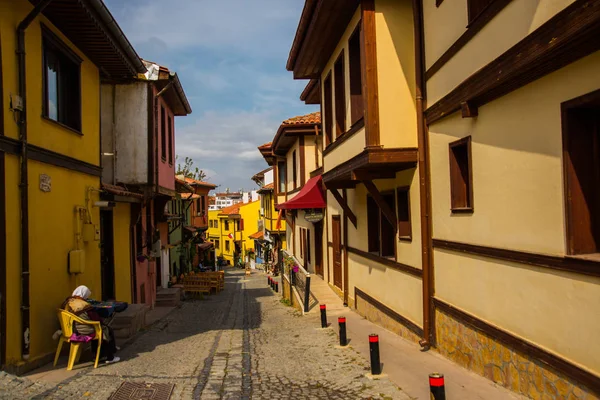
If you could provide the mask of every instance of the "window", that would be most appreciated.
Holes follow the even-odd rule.
[[[241,219],[239,221],[239,228],[237,229],[241,230],[244,230],[244,221],[245,220]]]
[[[398,216],[397,214],[398,224],[398,235],[400,240],[411,240],[412,238],[411,218],[410,207],[410,202],[409,187],[397,188],[397,208]]]
[[[209,228],[213,228],[213,220],[209,220]]]
[[[350,89],[351,123],[353,125],[362,118],[364,117],[364,105],[362,89],[361,52],[361,24],[359,21],[359,24],[352,35],[349,40],[349,61]]]
[[[218,220],[215,220],[214,223],[214,228],[218,228]]]
[[[234,222],[235,226],[235,230],[239,231],[240,229],[240,220],[237,220]]]
[[[230,242],[229,240],[225,240],[225,249],[228,253],[230,250]]]
[[[220,241],[221,240],[217,239],[213,242],[215,243],[215,248],[218,249],[220,248]]]
[[[204,214],[206,210],[206,203],[205,196],[201,196],[200,199],[200,205],[201,207],[199,211],[200,213]]]
[[[371,196],[367,196],[367,212],[368,234],[368,252],[384,257],[391,257],[395,256],[395,233],[393,225],[387,219],[380,209],[375,200]],[[384,200],[392,210],[395,210],[395,205],[394,203],[395,197],[393,192],[389,193],[381,193]]]
[[[168,158],[169,164],[173,165],[173,118],[170,116],[168,116],[168,122],[167,120],[168,126]]]
[[[344,61],[344,53],[343,50],[335,63],[334,68],[335,100],[335,109],[336,131],[336,138],[338,137],[346,131],[346,113],[345,90]]]
[[[595,254],[594,260],[600,259],[597,255],[600,251],[600,90],[575,99],[563,105],[563,131],[565,192],[567,239],[567,253],[572,255]]]
[[[332,106],[333,108],[332,93],[333,89],[332,86],[332,82],[331,73],[326,77],[323,88],[324,94],[324,109],[325,125],[324,125],[326,137],[326,146],[333,142],[333,135],[332,131],[333,127],[333,113]]]
[[[468,19],[470,25],[489,5],[496,0],[468,0]]]
[[[299,232],[300,250],[300,256],[303,260],[304,258],[304,230],[303,228],[299,228]]]
[[[229,222],[230,221],[226,220],[224,222],[224,228],[227,232],[229,229]]]
[[[279,192],[282,193],[286,192],[286,174],[285,163],[283,162],[278,162],[278,171],[279,188]]]
[[[451,204],[452,212],[473,212],[472,174],[471,159],[471,136],[450,143],[449,148],[450,170]]]
[[[80,132],[81,130],[81,100],[80,71],[81,59],[51,32],[43,26],[43,37],[42,41],[43,51],[43,72],[42,76],[43,86],[43,116]]]
[[[165,110],[163,106],[161,106],[161,152],[162,160],[166,162],[166,150],[167,146],[166,139],[166,121]]]
[[[292,172],[293,188],[296,189],[297,185],[297,166],[296,153],[295,149],[292,153]]]

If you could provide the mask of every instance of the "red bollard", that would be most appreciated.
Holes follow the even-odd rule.
[[[279,282],[275,281],[275,292],[277,293],[279,292],[278,283]]]
[[[327,321],[326,310],[326,306],[327,305],[324,304],[320,305],[321,323],[321,327],[323,328],[327,328]]]
[[[381,375],[381,367],[379,349],[379,338],[377,334],[370,334],[369,337],[370,352],[371,370],[371,375]]]
[[[433,400],[446,400],[445,392],[445,388],[444,375],[437,373],[433,373],[429,375],[429,382],[431,398]]]
[[[340,317],[338,318],[339,330],[339,334],[340,346],[345,347],[343,346],[347,346],[346,322],[346,317]]]

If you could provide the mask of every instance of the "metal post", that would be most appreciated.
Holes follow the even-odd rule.
[[[346,322],[346,317],[340,317],[338,318],[339,328],[339,334],[340,346],[347,346]]]
[[[275,292],[278,293],[279,291],[279,285],[277,281],[275,281]]]
[[[327,328],[327,321],[326,310],[326,306],[325,304],[321,304],[320,306],[321,322],[321,327],[323,328]]]
[[[369,337],[370,352],[371,370],[371,375],[381,375],[381,369],[379,349],[379,338],[377,334],[370,334]]]
[[[429,382],[431,398],[433,400],[446,400],[445,391],[444,375],[439,373],[433,373],[429,375]]]
[[[312,277],[308,276],[306,278],[306,283],[304,301],[304,312],[308,312],[309,311],[310,291],[310,286],[311,278]]]

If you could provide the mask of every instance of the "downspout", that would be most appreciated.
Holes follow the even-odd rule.
[[[25,41],[25,31],[33,21],[49,4],[53,0],[43,0],[34,7],[31,11],[19,24],[17,28],[17,53],[19,88],[19,95],[22,101],[22,107],[18,124],[21,149],[20,182],[21,239],[21,318],[22,340],[21,352],[23,360],[29,360],[30,313],[29,292],[30,261],[29,256],[29,234],[28,185],[27,119],[26,86],[26,64]]]
[[[426,106],[426,88],[424,78],[424,56],[422,0],[412,0],[413,8],[415,43],[415,75],[417,87],[416,98],[418,144],[419,154],[418,158],[420,193],[420,212],[422,253],[423,285],[423,339],[418,342],[426,352],[434,343],[434,325],[433,304],[434,286],[433,261],[431,235],[432,230],[431,211],[431,192],[429,162],[429,152],[428,131],[424,115],[424,110]]]

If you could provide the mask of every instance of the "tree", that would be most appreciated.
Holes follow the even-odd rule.
[[[201,181],[206,180],[207,176],[205,172],[197,167],[193,168],[193,160],[189,157],[185,157],[183,166],[179,163],[177,163],[179,156],[176,156],[176,161],[177,165],[176,175],[183,175],[184,177],[193,179]]]

